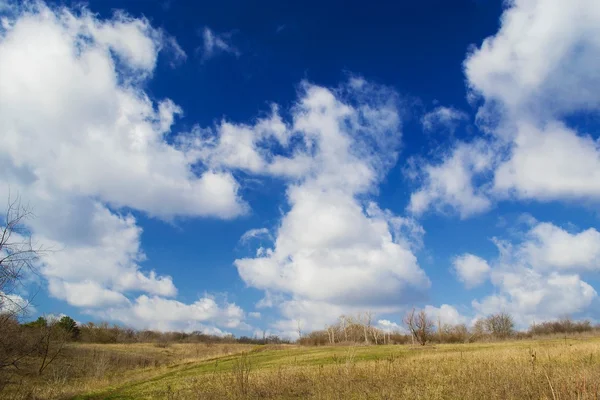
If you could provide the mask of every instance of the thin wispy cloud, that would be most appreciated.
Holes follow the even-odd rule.
[[[231,34],[220,34],[215,32],[208,27],[205,27],[202,32],[203,45],[201,50],[202,54],[202,60],[206,61],[214,57],[219,54],[231,54],[238,57],[242,54],[231,42]]]

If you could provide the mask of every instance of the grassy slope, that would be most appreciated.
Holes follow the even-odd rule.
[[[442,345],[420,348],[406,346],[336,347],[300,347],[288,346],[278,349],[259,347],[249,351],[241,364],[239,355],[220,357],[199,362],[176,365],[161,375],[78,397],[82,399],[239,398],[393,398],[400,395],[413,398],[572,398],[575,392],[581,392],[580,398],[595,398],[600,380],[600,339],[580,340],[553,340],[476,344]],[[250,373],[244,377],[243,366],[250,365]],[[531,351],[535,351],[536,359],[532,360]]]
[[[118,344],[96,344],[72,343],[65,347],[62,354],[49,366],[41,377],[36,373],[40,362],[39,358],[25,359],[18,370],[4,370],[10,377],[13,384],[0,391],[0,399],[66,399],[78,394],[102,390],[108,387],[126,385],[131,382],[151,379],[169,372],[176,368],[181,368],[207,360],[251,350],[256,346],[240,344],[223,344],[207,345],[202,343],[196,344],[172,344],[165,347],[150,343]]]

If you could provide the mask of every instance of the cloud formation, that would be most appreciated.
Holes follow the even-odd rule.
[[[508,199],[547,201],[558,200],[586,200],[596,202],[600,199],[600,144],[588,133],[567,125],[563,119],[577,113],[597,113],[600,109],[600,96],[594,88],[600,84],[598,55],[600,51],[600,5],[594,0],[579,0],[567,3],[556,0],[517,0],[509,3],[502,16],[500,30],[468,54],[463,65],[472,102],[483,102],[477,113],[477,121],[480,128],[489,134],[486,138],[456,143],[442,160],[432,162],[422,161],[420,167],[425,172],[410,207],[415,210],[436,209],[432,198],[457,210],[463,218],[489,208],[491,202]],[[470,166],[466,158],[488,160],[481,168]],[[456,195],[464,191],[467,197],[461,200]],[[448,182],[458,182],[452,191]],[[490,148],[497,156],[490,159]],[[480,193],[476,198],[470,193]]]
[[[416,180],[420,183],[420,188],[411,194],[408,211],[416,215],[420,215],[431,209],[441,213],[457,213],[462,219],[490,210],[492,203],[488,195],[489,187],[475,184],[475,176],[487,173],[494,164],[496,153],[496,147],[484,140],[479,140],[471,143],[459,142],[447,153],[442,155],[441,163],[430,163],[423,160],[417,160]]]
[[[142,231],[133,215],[124,210],[135,210],[160,218],[213,216],[228,219],[244,213],[247,207],[238,195],[238,184],[230,173],[208,168],[199,171],[195,168],[197,161],[191,154],[167,142],[166,137],[181,109],[169,99],[154,101],[144,92],[145,82],[152,76],[161,49],[178,49],[173,56],[179,59],[185,55],[174,39],[161,30],[154,29],[146,19],[130,17],[119,12],[109,19],[101,19],[85,9],[76,12],[63,8],[51,8],[41,3],[33,2],[17,7],[4,19],[0,33],[0,129],[3,143],[0,149],[0,168],[3,172],[0,188],[0,197],[7,198],[9,191],[17,192],[30,203],[37,216],[27,223],[37,241],[52,250],[43,256],[42,273],[47,280],[50,295],[66,301],[73,306],[96,310],[107,307],[120,307],[120,314],[106,315],[123,321],[126,309],[137,317],[131,320],[141,327],[150,314],[137,312],[142,305],[172,304],[177,289],[170,277],[143,270],[139,264],[146,260],[140,244]]]
[[[492,267],[487,269],[491,282],[495,289],[496,293],[474,301],[473,306],[476,312],[483,314],[504,311],[511,313],[521,326],[527,326],[534,320],[540,321],[564,315],[573,315],[586,311],[597,296],[596,290],[580,276],[580,272],[600,269],[600,233],[593,228],[571,233],[549,222],[536,222],[523,233],[521,241],[510,241],[495,239],[499,254],[497,258],[487,262],[477,257],[477,261],[487,263]]]
[[[275,105],[269,118],[259,120],[253,125],[237,125],[223,121],[217,128],[217,138],[198,139],[188,144],[210,165],[219,165],[286,179],[289,209],[283,217],[276,231],[273,247],[259,249],[256,257],[239,259],[234,262],[242,278],[249,286],[284,295],[287,300],[280,304],[280,311],[291,319],[278,328],[290,330],[296,318],[329,309],[329,319],[334,318],[347,307],[383,307],[408,298],[429,286],[429,279],[419,266],[413,251],[424,231],[412,220],[381,209],[365,197],[375,192],[387,169],[395,163],[400,135],[400,124],[395,93],[387,88],[375,86],[355,77],[346,85],[333,90],[303,82],[290,122],[283,121]],[[284,149],[280,154],[273,154],[269,149],[273,141]]]
[[[463,282],[467,288],[472,288],[481,285],[489,276],[491,268],[485,260],[472,254],[466,253],[465,254],[455,257],[452,262],[453,266],[453,271],[462,283]]]
[[[341,314],[372,310],[379,313],[398,312],[407,301],[418,301],[431,284],[416,255],[423,244],[424,230],[415,219],[431,211],[466,218],[486,212],[502,201],[600,201],[600,145],[594,134],[568,122],[568,116],[599,112],[600,5],[594,0],[515,0],[507,3],[499,31],[468,53],[464,68],[471,104],[478,106],[476,124],[485,135],[474,139],[455,139],[433,159],[413,158],[416,187],[407,206],[408,215],[398,215],[373,201],[387,172],[397,163],[402,128],[397,92],[354,77],[335,89],[302,81],[295,104],[283,111],[274,103],[269,113],[246,123],[224,119],[209,127],[194,126],[189,132],[173,132],[173,126],[183,110],[170,99],[152,99],[145,89],[161,54],[169,53],[173,63],[185,59],[185,51],[166,32],[152,27],[148,20],[119,13],[105,20],[84,9],[77,12],[33,2],[12,9],[0,27],[0,129],[2,133],[0,198],[15,190],[29,201],[39,217],[27,224],[38,241],[55,250],[44,256],[42,270],[50,295],[92,314],[142,328],[224,331],[245,326],[243,309],[205,294],[190,305],[177,300],[177,288],[171,277],[145,268],[139,214],[167,220],[195,217],[235,218],[249,212],[236,177],[240,174],[277,179],[286,186],[286,206],[275,229],[255,228],[241,236],[242,244],[259,237],[269,242],[234,264],[246,285],[264,291],[265,297],[256,307],[276,307],[282,318],[271,327],[279,332],[321,328]],[[471,303],[480,315],[502,310],[514,313],[524,325],[532,319],[585,311],[598,295],[583,275],[600,267],[600,233],[592,227],[575,233],[550,223],[533,223],[517,242],[497,241],[500,255],[489,261],[467,252],[453,259],[453,272],[468,289],[489,281],[496,292]],[[423,129],[453,131],[469,116],[455,108],[439,106],[421,118]],[[202,33],[204,61],[220,53],[240,54],[226,36],[205,28]],[[425,309],[451,323],[467,321],[452,305]]]

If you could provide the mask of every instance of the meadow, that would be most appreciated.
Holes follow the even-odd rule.
[[[73,365],[57,362],[45,380],[24,382],[20,392],[4,393],[14,398],[45,399],[353,399],[594,399],[600,398],[600,338],[572,335],[568,337],[486,343],[369,346],[363,345],[303,346],[297,345],[177,344],[162,346],[154,344],[124,344],[106,345],[72,344],[68,351],[78,353],[65,358]],[[78,375],[77,370],[90,372]]]

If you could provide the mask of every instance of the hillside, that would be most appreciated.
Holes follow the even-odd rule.
[[[599,395],[600,371],[600,338],[582,338],[476,344],[442,345],[420,347],[404,346],[339,346],[331,347],[257,346],[246,352],[175,365],[160,373],[145,377],[146,371],[124,384],[79,395],[76,399],[143,399],[300,398],[331,399],[345,398],[478,399],[570,398],[595,399]]]

